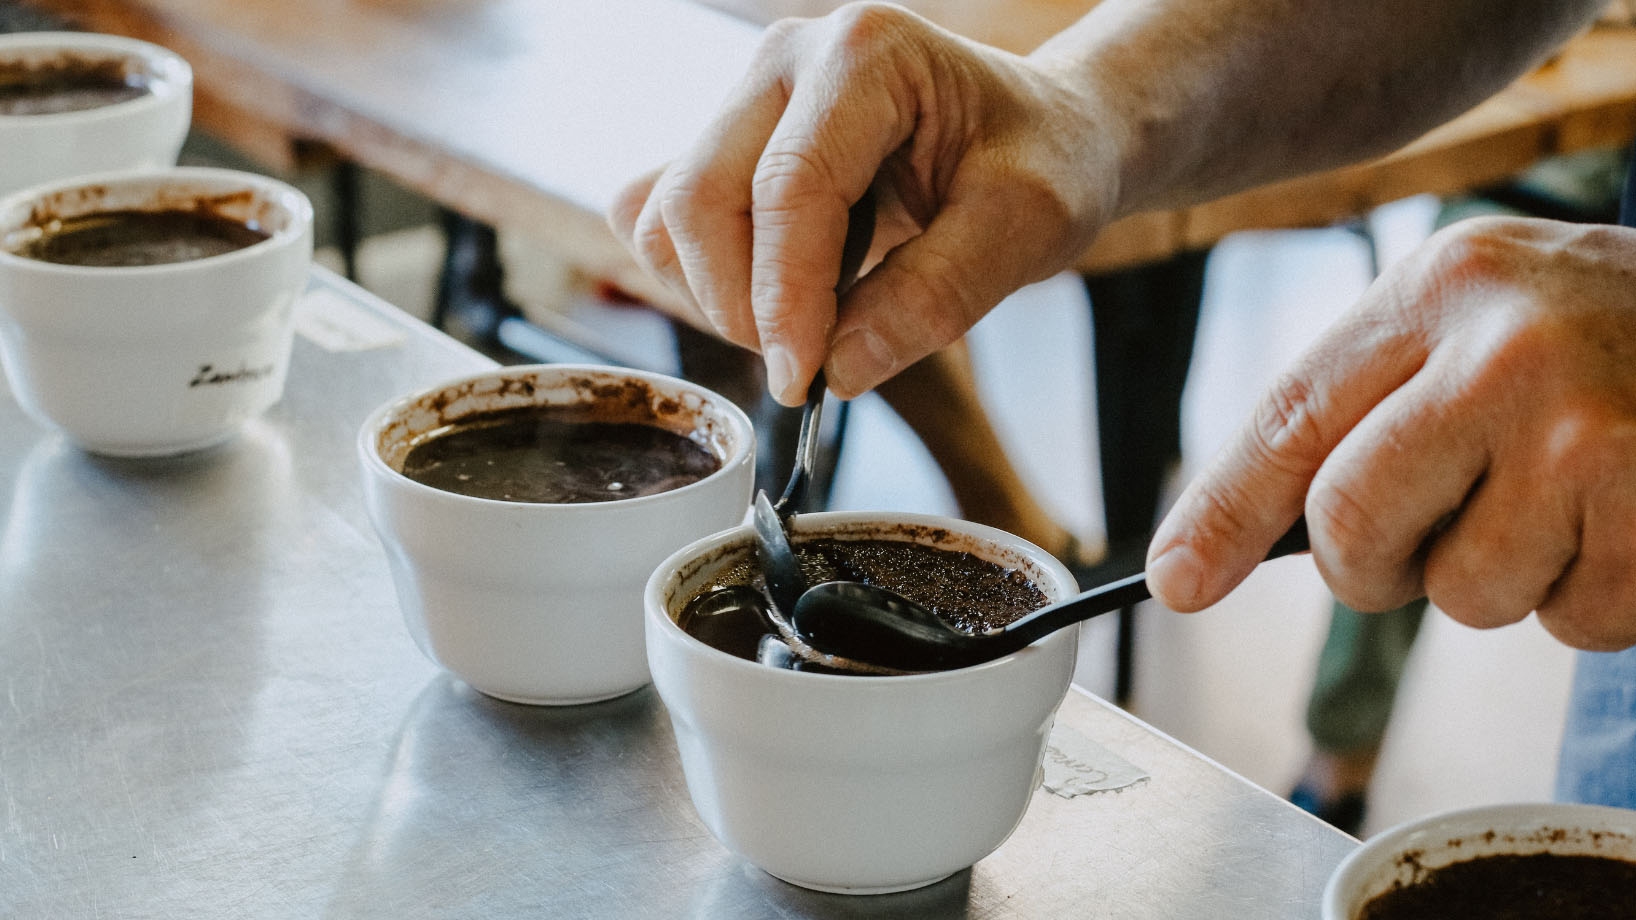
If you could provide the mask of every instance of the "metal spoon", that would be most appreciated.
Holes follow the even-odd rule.
[[[759,490],[754,501],[753,515],[756,554],[766,582],[768,593],[779,613],[789,617],[807,586],[786,529],[800,505],[815,470],[826,381],[821,370],[815,377],[806,395],[796,452],[795,467],[783,493],[775,505],[769,500],[765,490]],[[855,282],[870,245],[875,221],[875,202],[872,192],[868,191],[850,208],[836,291],[838,298]]]
[[[786,529],[785,519],[792,517],[801,501],[814,469],[822,405],[826,389],[824,376],[821,371],[814,379],[805,403],[796,454],[796,465],[783,493],[775,505],[769,499],[765,490],[758,490],[753,507],[756,554],[765,579],[768,593],[777,609],[788,617],[807,586]]]
[[[941,670],[969,666],[1016,652],[1055,630],[1151,598],[1144,573],[1138,573],[1030,613],[1001,628],[984,633],[969,633],[955,629],[928,609],[887,589],[855,582],[826,582],[803,592],[790,617],[792,630],[811,647],[824,653],[904,671]],[[1305,520],[1301,517],[1270,550],[1267,560],[1309,549]]]

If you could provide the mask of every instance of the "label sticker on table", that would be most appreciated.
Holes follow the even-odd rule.
[[[330,288],[320,286],[310,290],[297,302],[294,318],[295,329],[298,333],[328,351],[335,352],[358,351],[394,347],[404,342],[406,337],[404,330]]]
[[[1064,798],[1099,792],[1115,791],[1148,779],[1146,771],[1124,759],[1093,740],[1068,727],[1058,724],[1051,730],[1043,762],[1043,786],[1047,791]]]

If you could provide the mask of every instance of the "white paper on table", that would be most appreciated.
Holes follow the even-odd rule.
[[[296,332],[330,352],[348,352],[394,347],[404,342],[406,337],[403,329],[325,286],[311,289],[299,299],[295,307],[294,320]]]
[[[1043,787],[1048,791],[1065,799],[1087,794],[1119,790],[1150,778],[1145,770],[1127,761],[1100,744],[1074,730],[1058,723],[1050,734],[1043,762]]]

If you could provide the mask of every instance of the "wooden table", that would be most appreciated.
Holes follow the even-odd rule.
[[[271,167],[292,166],[298,151],[318,144],[472,218],[535,237],[581,267],[646,297],[666,296],[632,262],[605,227],[603,213],[623,182],[664,162],[705,123],[747,62],[757,40],[758,26],[684,0],[26,0],[86,28],[138,37],[172,48],[196,70],[195,125]]]
[[[203,128],[271,165],[288,164],[300,143],[319,143],[475,219],[533,234],[585,268],[640,293],[665,298],[629,261],[603,225],[602,212],[625,180],[666,160],[696,135],[746,66],[763,21],[788,13],[822,13],[836,0],[710,0],[720,11],[686,0],[141,0],[28,0],[90,28],[145,38],[175,49],[192,63],[197,73],[196,122]],[[1236,229],[1320,226],[1415,193],[1449,194],[1495,182],[1551,154],[1626,143],[1636,134],[1636,29],[1602,27],[1574,40],[1556,63],[1527,77],[1481,106],[1382,160],[1264,187],[1183,210],[1132,216],[1109,227],[1080,263],[1085,271],[1117,270],[1208,246]],[[910,6],[962,33],[1016,51],[1027,51],[1088,9],[1089,0],[911,0]]]

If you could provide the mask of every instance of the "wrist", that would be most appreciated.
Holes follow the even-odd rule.
[[[1126,79],[1117,55],[1102,54],[1096,46],[1064,40],[1067,32],[1037,49],[1027,59],[1066,109],[1071,109],[1074,117],[1063,119],[1060,126],[1077,134],[1071,143],[1075,143],[1088,182],[1098,199],[1093,204],[1106,223],[1156,206],[1158,181],[1151,167],[1161,126],[1154,113],[1163,109],[1142,108],[1147,95],[1135,80]]]

